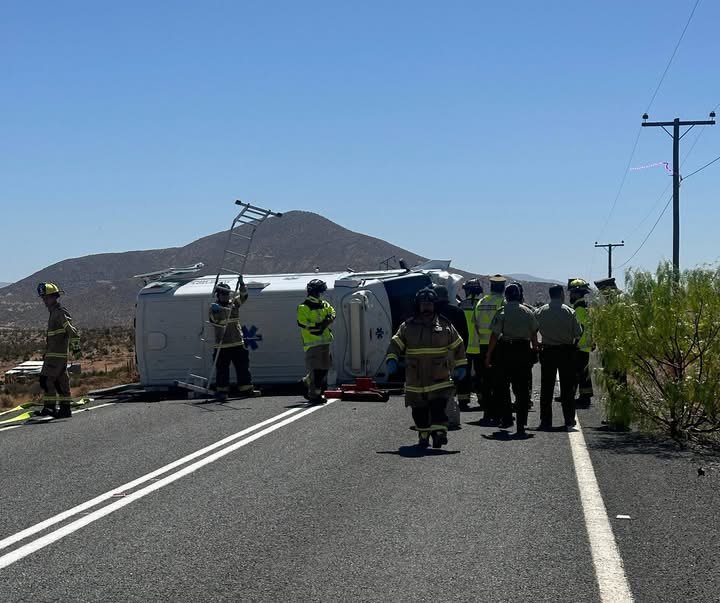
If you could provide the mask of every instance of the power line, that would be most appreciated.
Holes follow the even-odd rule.
[[[682,41],[690,23],[701,0],[696,0],[695,4],[686,23],[664,71],[660,79],[645,112],[649,113],[651,107],[669,70],[673,60]]]
[[[716,162],[720,160],[720,156],[719,156],[714,159],[700,168],[696,170],[687,176],[683,177],[682,180],[685,180],[703,170]]]
[[[673,200],[673,196],[671,195],[666,204],[663,210],[653,226],[644,239],[640,245],[635,251],[624,263],[620,264],[617,268],[621,268],[627,265],[639,252],[643,247],[652,234]]]

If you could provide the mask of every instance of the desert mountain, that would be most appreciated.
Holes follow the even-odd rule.
[[[135,298],[143,283],[131,276],[172,267],[186,266],[200,262],[206,264],[202,274],[215,274],[227,241],[227,232],[220,232],[202,238],[182,247],[92,255],[58,262],[2,289],[0,293],[0,327],[43,327],[48,315],[35,294],[37,282],[48,281],[56,282],[67,292],[63,303],[69,308],[79,327],[98,327],[118,325],[132,325]],[[421,263],[425,258],[379,239],[348,230],[314,213],[291,210],[281,218],[271,218],[258,228],[245,271],[250,274],[297,272],[312,272],[317,266],[323,271],[333,271],[378,269],[382,261],[393,256],[405,259],[409,266]],[[547,284],[526,283],[526,299],[531,303],[546,297]]]

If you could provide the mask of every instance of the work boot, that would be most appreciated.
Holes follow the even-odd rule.
[[[426,431],[419,431],[418,434],[418,444],[417,444],[419,448],[428,448],[430,444],[429,440],[430,438],[430,433]]]
[[[214,397],[217,402],[224,402],[227,400],[228,396],[226,392],[218,392],[220,391],[216,392]]]
[[[61,403],[59,406],[59,410],[55,414],[55,418],[71,418],[72,416],[71,406],[70,403]]]
[[[448,440],[446,431],[442,430],[438,430],[432,432],[433,448],[438,449],[447,444]]]

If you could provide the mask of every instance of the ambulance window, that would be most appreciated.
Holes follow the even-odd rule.
[[[393,332],[395,332],[401,323],[413,314],[414,306],[414,298],[417,291],[425,287],[431,286],[432,282],[429,276],[424,274],[414,274],[412,275],[402,276],[383,281],[389,299],[392,316]]]

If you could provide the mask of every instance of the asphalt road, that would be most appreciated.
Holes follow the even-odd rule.
[[[70,420],[0,431],[0,600],[9,601],[601,601],[568,432],[534,432],[528,440],[504,439],[495,428],[478,426],[479,412],[464,413],[462,430],[450,433],[450,445],[441,453],[417,454],[409,413],[399,397],[384,403],[336,402],[309,412],[297,397],[273,397],[198,406],[185,402],[121,403],[78,414]],[[717,553],[720,470],[711,459],[698,458],[661,443],[604,431],[598,409],[578,411],[582,429],[633,598],[638,601],[717,601],[720,584]],[[269,426],[238,437],[131,488],[119,487],[267,419]],[[9,545],[6,539],[105,493],[109,497]],[[538,424],[537,412],[531,412],[530,427]],[[704,477],[696,475],[699,464],[707,468]]]

